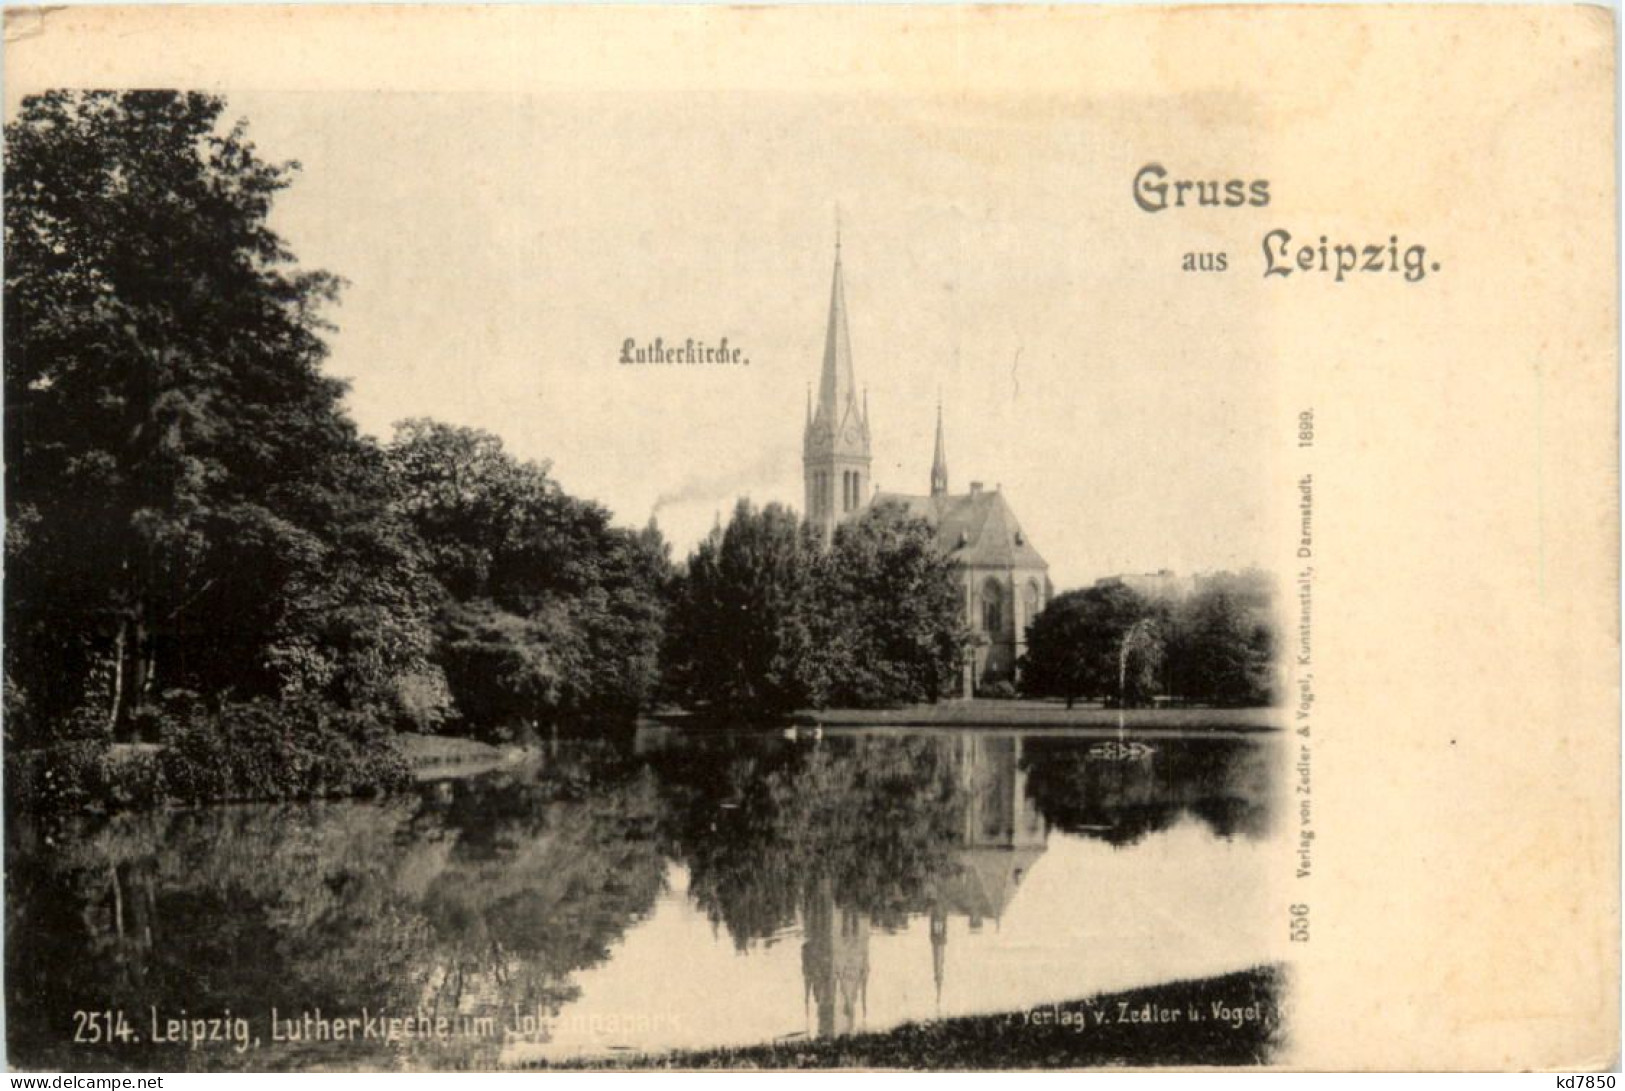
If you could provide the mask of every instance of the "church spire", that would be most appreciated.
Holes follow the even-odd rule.
[[[867,505],[870,488],[870,432],[866,396],[858,390],[855,380],[844,291],[841,249],[837,244],[831,284],[825,342],[817,398],[810,406],[810,419],[804,428],[803,463],[807,518],[818,526],[826,543],[832,539],[835,525]]]
[[[934,456],[931,474],[931,496],[947,495],[948,490],[948,473],[945,452],[945,445],[941,402],[939,396],[937,415]]]
[[[833,274],[825,346],[822,365],[817,414],[832,427],[840,428],[850,410],[856,411],[856,391],[844,292],[840,248],[838,242]]]

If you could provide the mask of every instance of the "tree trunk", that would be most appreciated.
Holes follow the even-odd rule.
[[[120,618],[116,632],[114,650],[114,675],[108,723],[109,733],[117,737],[123,697],[124,661],[128,620]]]
[[[115,643],[116,659],[112,726],[115,740],[128,738],[131,721],[144,705],[153,677],[153,654],[150,635],[138,607],[133,616],[121,619]]]
[[[122,890],[117,865],[112,863],[109,867],[109,873],[113,898],[113,911],[115,930],[119,939],[123,938],[125,933]]]

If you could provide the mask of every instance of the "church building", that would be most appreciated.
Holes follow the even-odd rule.
[[[940,404],[937,413],[935,448],[928,494],[871,491],[871,432],[867,400],[856,387],[842,277],[840,249],[838,241],[816,408],[809,397],[803,441],[805,512],[828,544],[837,524],[875,503],[896,502],[934,527],[940,549],[953,561],[962,589],[966,622],[975,639],[964,666],[962,689],[965,696],[996,682],[1015,680],[1017,659],[1024,653],[1026,628],[1050,597],[1046,563],[1023,531],[1010,504],[997,486],[990,490],[973,481],[966,493],[951,493]]]

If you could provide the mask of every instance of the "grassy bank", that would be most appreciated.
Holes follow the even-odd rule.
[[[1281,1041],[1282,966],[1271,965],[1213,978],[1173,983],[1014,1012],[907,1024],[888,1031],[815,1041],[802,1039],[745,1047],[567,1062],[544,1067],[607,1069],[816,1068],[952,1069],[956,1070],[1266,1065]],[[1148,1021],[1132,1017],[1173,1013],[1182,1013],[1173,1021]],[[1191,1022],[1191,1011],[1199,1013],[1201,1022]]]
[[[7,753],[7,793],[12,804],[25,813],[144,810],[173,805],[379,795],[404,787],[411,781],[473,775],[511,763],[524,753],[517,748],[503,749],[465,738],[383,733],[360,739],[288,737],[261,739],[258,745],[243,745],[243,734],[237,733],[234,746],[202,734],[182,738],[171,744],[109,743],[86,740]]]
[[[315,698],[232,702],[211,709],[193,698],[143,712],[137,737],[157,739],[157,744],[118,742],[96,734],[33,747],[7,747],[5,754],[5,800],[12,813],[36,815],[82,811],[144,810],[173,805],[372,796],[398,789],[411,782],[409,768],[390,730],[368,715],[335,709]]]

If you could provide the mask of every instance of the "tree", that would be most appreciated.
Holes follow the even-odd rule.
[[[318,692],[352,703],[374,700],[389,678],[419,668],[427,651],[425,590],[410,534],[392,515],[377,453],[341,413],[342,383],[324,375],[323,305],[334,301],[340,282],[328,273],[299,270],[266,218],[298,166],[259,160],[242,124],[222,127],[223,100],[205,94],[166,92],[53,92],[28,98],[6,130],[5,241],[6,671],[42,731],[91,699],[106,726],[120,728],[163,687],[273,694]]]
[[[650,702],[659,679],[659,655],[670,566],[665,542],[653,524],[639,532],[613,527],[604,507],[569,496],[550,476],[547,465],[515,460],[490,433],[424,420],[400,423],[387,455],[398,486],[399,508],[421,537],[430,569],[445,591],[446,605],[437,618],[437,660],[444,669],[456,706],[470,728],[482,732],[569,718],[631,715]]]
[[[1274,698],[1274,659],[1276,643],[1269,584],[1260,574],[1251,573],[1240,576],[1221,575],[1213,578],[1179,610],[1178,637],[1170,653],[1170,673],[1181,696],[1200,703],[1225,706],[1263,705]]]
[[[671,689],[678,697],[732,714],[780,714],[806,705],[813,696],[815,643],[813,613],[818,546],[815,534],[788,509],[773,503],[760,510],[741,498],[726,529],[716,529],[690,557],[675,592],[667,647]]]
[[[1102,696],[1126,706],[1145,705],[1158,693],[1198,703],[1235,706],[1264,704],[1273,699],[1275,641],[1273,584],[1265,573],[1250,570],[1239,573],[1219,573],[1201,578],[1198,591],[1183,600],[1147,599],[1115,579],[1056,596],[1030,627],[1023,686],[1032,694],[1066,697],[1069,707],[1077,698]]]
[[[779,714],[807,706],[869,707],[935,699],[953,679],[965,638],[951,563],[939,552],[930,526],[895,505],[879,505],[839,527],[829,550],[821,549],[815,530],[775,503],[759,510],[741,499],[726,529],[719,528],[695,550],[676,585],[668,644],[668,681],[673,696],[734,714]]]
[[[819,567],[819,616],[824,668],[819,687],[828,702],[849,707],[869,707],[935,700],[952,684],[967,640],[958,585],[951,561],[939,550],[931,527],[898,504],[882,503],[837,528],[831,548]]]
[[[1022,682],[1028,692],[1035,695],[1065,697],[1069,709],[1078,698],[1111,697],[1121,699],[1119,685],[1125,639],[1137,622],[1152,616],[1154,610],[1145,598],[1118,580],[1110,580],[1082,590],[1069,591],[1052,599],[1030,626]],[[1145,631],[1129,652],[1134,661],[1137,690],[1148,688],[1148,674],[1154,674],[1156,656],[1154,630]]]

